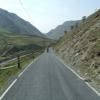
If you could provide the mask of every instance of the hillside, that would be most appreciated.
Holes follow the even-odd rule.
[[[9,33],[9,36],[8,33],[4,32],[0,32],[0,62],[5,59],[6,59],[10,58],[14,56],[18,53],[25,52],[23,53],[27,52],[26,53],[36,50],[42,49],[43,45],[42,40],[43,42],[43,39],[39,37],[33,36],[18,35],[12,35],[12,33]]]
[[[80,21],[67,21],[65,22],[61,25],[58,26],[54,29],[47,33],[48,37],[50,37],[52,39],[58,39],[64,35],[64,31],[70,31],[70,27],[76,24],[76,23],[80,23]]]
[[[12,13],[9,12],[0,8],[0,29],[3,29],[13,33],[19,34],[32,35],[40,36],[44,36],[38,29],[28,22],[17,16],[16,14]]]
[[[0,9],[0,62],[11,57],[16,55],[16,54],[24,52],[25,53],[32,52],[30,51],[35,51],[41,49],[43,49],[45,45],[46,45],[50,42],[52,41],[49,39],[44,35],[37,29],[28,22],[26,21],[14,14],[9,12],[2,9]],[[47,41],[46,42],[46,43],[43,42]]]
[[[99,91],[100,91],[100,10],[99,10],[84,20],[79,24],[77,28],[75,28],[71,31],[63,36],[57,43],[54,48],[55,48],[57,53],[65,62],[66,63],[79,73],[81,76],[88,80],[91,80],[90,83],[93,86]]]

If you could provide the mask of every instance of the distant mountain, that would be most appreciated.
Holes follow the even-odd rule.
[[[17,16],[16,14],[12,13],[9,12],[0,8],[0,29],[3,29],[13,33],[22,34],[29,35],[44,36],[38,29],[28,22]]]
[[[47,33],[48,37],[54,39],[58,39],[64,35],[64,31],[67,31],[65,30],[70,31],[70,27],[73,25],[76,25],[74,24],[81,22],[78,20],[76,21],[67,21],[63,23],[63,24],[58,26],[54,29]]]

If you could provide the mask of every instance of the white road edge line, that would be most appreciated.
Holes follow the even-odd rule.
[[[71,68],[66,65],[63,60],[57,57],[58,60],[62,63],[72,72],[76,75],[79,79],[84,80],[81,76],[78,75],[80,74],[78,74]]]
[[[100,96],[100,93],[99,92],[94,89],[96,88],[94,88],[87,82],[85,82],[88,86],[89,87],[99,96]]]
[[[38,56],[35,60],[34,58],[34,62],[33,60],[22,72],[17,76],[19,77],[23,76],[22,75],[31,65],[32,64],[36,61],[37,61],[39,57]]]
[[[17,78],[19,78],[31,65],[32,64],[37,61],[39,57],[35,58],[37,59],[33,59],[35,60],[33,61],[21,72],[18,76],[10,85],[0,97],[0,100],[2,100],[6,94],[16,82],[17,80]]]
[[[21,77],[21,76],[30,66],[33,62],[33,60],[22,72],[17,76],[20,77]]]
[[[2,95],[0,98],[0,100],[2,100],[5,95],[16,82],[17,80],[16,78],[7,89]]]
[[[71,68],[66,65],[62,59],[61,59],[57,56],[55,57],[62,63],[71,71],[80,79],[83,80],[85,79],[80,76],[78,75],[80,74],[78,74]],[[87,82],[85,82],[89,88],[91,88],[99,97],[100,95],[100,93]]]

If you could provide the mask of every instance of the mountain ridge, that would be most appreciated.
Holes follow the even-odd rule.
[[[53,39],[56,39],[57,40],[64,35],[64,31],[70,31],[70,27],[76,24],[77,23],[81,22],[78,20],[74,21],[76,20],[69,20],[71,21],[67,21],[60,25],[58,25],[58,26],[47,33],[47,36]]]
[[[40,32],[37,28],[30,23],[31,22],[26,21],[15,14],[13,13],[11,13],[5,10],[0,8],[0,20],[1,18],[0,24],[0,28],[4,29],[10,32],[18,34],[32,35],[43,36],[41,37],[46,36]]]

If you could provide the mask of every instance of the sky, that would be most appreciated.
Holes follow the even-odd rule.
[[[9,11],[10,12],[15,13],[22,18],[28,21],[41,31],[42,33],[46,33],[53,29],[59,25],[66,21],[73,20],[78,20],[82,18],[82,16],[88,16],[94,12],[98,9],[100,9],[100,0],[0,0],[0,8],[2,8]]]

